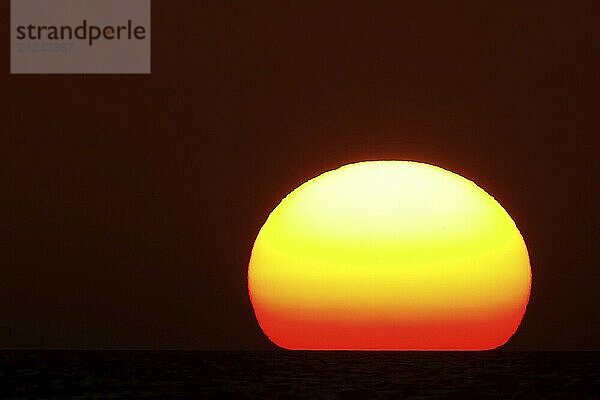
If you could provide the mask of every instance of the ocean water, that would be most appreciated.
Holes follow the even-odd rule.
[[[1,351],[0,356],[0,399],[106,399],[169,398],[286,399],[425,399],[429,398],[460,399],[476,398],[529,399],[563,398],[568,399],[600,399],[600,352],[308,352],[274,351],[251,352],[153,351]]]

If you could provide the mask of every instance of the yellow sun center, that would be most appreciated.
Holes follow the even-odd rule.
[[[382,161],[352,164],[324,174],[304,184],[289,194],[271,214],[259,233],[253,248],[248,274],[249,291],[258,320],[263,330],[275,343],[287,348],[318,349],[479,349],[496,347],[504,343],[515,331],[522,317],[528,300],[531,279],[528,255],[523,239],[509,215],[495,200],[472,182],[455,174],[427,164],[399,161]]]

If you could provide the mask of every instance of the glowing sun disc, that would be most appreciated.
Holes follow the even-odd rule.
[[[257,319],[263,331],[275,344],[288,349],[425,350],[479,350],[495,348],[505,343],[516,331],[524,314],[530,294],[531,272],[526,245],[513,220],[497,201],[472,182],[458,175],[428,164],[404,161],[371,161],[348,165],[321,175],[305,183],[286,196],[271,213],[259,233],[254,244],[248,270],[248,289]]]

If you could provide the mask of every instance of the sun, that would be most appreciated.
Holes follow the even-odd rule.
[[[348,165],[321,175],[305,183],[286,196],[270,214],[254,243],[248,270],[248,289],[257,319],[264,333],[278,346],[289,349],[337,350],[481,350],[495,348],[507,342],[519,326],[528,302],[531,284],[531,270],[526,245],[513,220],[497,201],[474,183],[456,174],[428,164],[405,161],[367,161]]]

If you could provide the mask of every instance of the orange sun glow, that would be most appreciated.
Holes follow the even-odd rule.
[[[497,201],[472,182],[458,175],[428,164],[404,161],[368,161],[349,165],[323,174],[303,184],[292,192],[272,211],[254,243],[248,271],[248,289],[257,319],[263,331],[276,344],[286,349],[334,350],[481,350],[495,348],[503,344],[514,334],[524,314],[530,294],[531,272],[526,245],[513,220]]]

